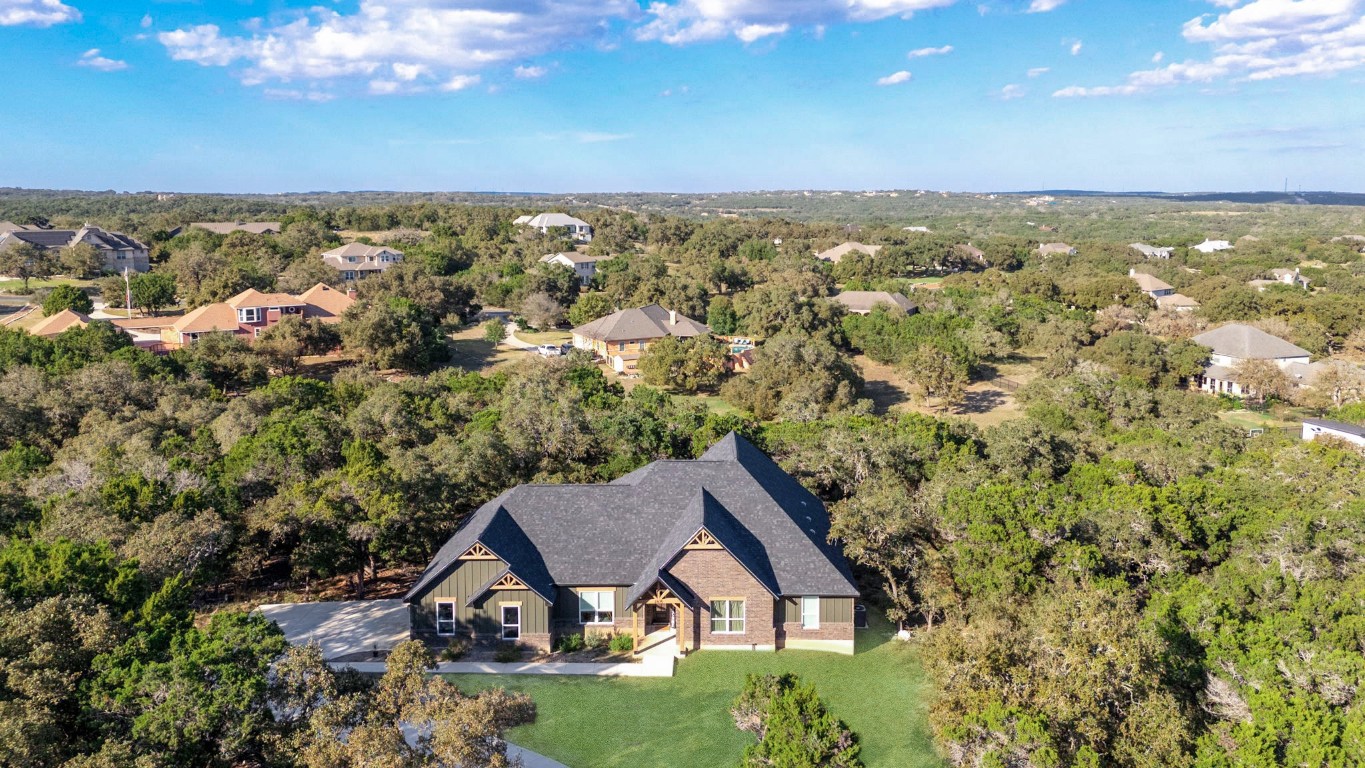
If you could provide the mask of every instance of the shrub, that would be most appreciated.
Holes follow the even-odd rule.
[[[82,290],[74,286],[63,284],[55,287],[51,290],[42,304],[44,315],[49,317],[67,309],[84,314],[88,314],[93,311],[93,303],[89,296]]]
[[[741,764],[742,768],[756,768],[779,765],[794,768],[829,766],[837,768],[860,768],[859,749],[855,734],[829,712],[817,696],[813,685],[802,683],[795,675],[746,675],[744,690],[731,707],[738,729],[757,734],[759,742],[745,749]]]
[[[609,645],[610,650],[614,652],[628,652],[634,650],[634,640],[632,636],[625,634],[616,634],[611,637]]]
[[[499,645],[494,654],[495,661],[502,663],[508,663],[522,660],[522,649],[517,643],[505,643]]]
[[[583,635],[577,634],[569,634],[560,637],[556,644],[556,649],[561,652],[565,653],[569,653],[581,650],[585,647],[585,640]]]
[[[506,326],[503,321],[496,319],[491,319],[482,324],[483,334],[483,338],[487,341],[496,345],[501,342],[506,338]]]
[[[455,638],[450,640],[446,648],[441,651],[439,655],[440,660],[445,661],[455,661],[465,656],[469,649],[470,645],[468,640],[461,638]]]
[[[609,634],[600,632],[593,632],[587,634],[584,641],[589,649],[600,650],[605,648],[609,645],[611,637]]]

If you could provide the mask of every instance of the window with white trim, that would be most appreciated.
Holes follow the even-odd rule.
[[[446,601],[436,603],[436,631],[438,635],[453,635],[456,629],[455,606],[453,602]]]
[[[801,599],[801,624],[803,629],[819,629],[820,599],[818,596],[803,596]]]
[[[614,620],[614,592],[610,591],[579,591],[580,624],[611,624]]]
[[[260,317],[259,312],[259,308],[253,307],[245,307],[237,310],[238,318],[239,322],[246,323],[254,323],[259,321]]]
[[[505,640],[520,640],[521,616],[521,606],[517,604],[506,604],[501,606],[502,631],[501,638]]]
[[[745,630],[745,600],[728,599],[730,600],[711,600],[711,633],[716,634],[742,634]]]

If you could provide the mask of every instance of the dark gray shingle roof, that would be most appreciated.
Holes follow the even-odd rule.
[[[415,600],[444,578],[467,549],[478,540],[507,562],[510,570],[538,592],[552,586],[627,586],[636,597],[651,585],[697,531],[704,526],[774,595],[857,596],[852,576],[839,548],[828,542],[829,517],[822,503],[750,443],[732,432],[695,461],[656,461],[611,483],[600,485],[522,485],[482,505],[440,550],[405,599]]]

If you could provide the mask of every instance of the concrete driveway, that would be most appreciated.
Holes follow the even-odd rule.
[[[267,618],[277,623],[291,645],[301,645],[316,641],[322,649],[324,658],[329,661],[358,661],[373,657],[375,653],[387,651],[410,638],[410,609],[399,600],[344,601],[261,605],[258,610]]]

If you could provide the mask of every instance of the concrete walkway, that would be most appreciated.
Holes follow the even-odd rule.
[[[533,350],[538,346],[520,339],[515,335],[518,328],[517,324],[513,322],[508,322],[506,328],[506,335],[504,340],[500,343],[515,349]]]
[[[639,663],[544,662],[520,662],[508,663],[486,662],[439,662],[432,674],[552,675],[567,675],[625,677],[673,677],[675,657],[669,655],[646,655]],[[362,673],[383,674],[387,668],[384,662],[357,661],[353,662],[338,661],[331,663],[334,669],[349,668]]]

